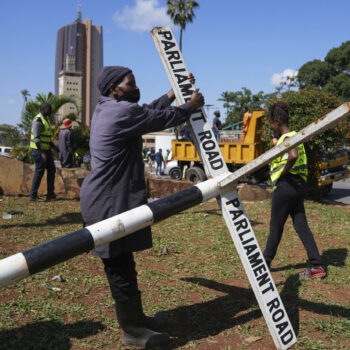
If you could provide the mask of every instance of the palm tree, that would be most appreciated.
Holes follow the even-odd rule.
[[[53,94],[54,93],[49,92],[46,96],[46,94],[37,94],[36,99],[36,103],[37,101],[39,108],[41,103],[48,103],[52,105],[51,123],[53,122],[52,118],[58,111],[62,106],[68,103],[70,103],[74,104],[78,111],[77,114],[79,114],[80,109],[79,102],[75,99],[71,97],[63,95],[58,96]]]
[[[186,23],[192,23],[195,16],[193,9],[200,6],[196,1],[184,0],[168,0],[167,3],[168,8],[167,9],[167,13],[173,21],[174,25],[180,25],[180,51],[182,51],[182,34],[186,27]]]
[[[52,108],[52,113],[50,117],[50,122],[53,122],[53,117],[64,104],[69,103],[73,103],[76,107],[79,112],[79,108],[80,110],[79,104],[75,99],[64,95],[57,96],[50,92],[47,94],[37,94],[35,100],[28,101],[25,105],[24,112],[22,116],[21,123],[17,126],[22,129],[25,136],[29,143],[30,138],[32,123],[34,117],[39,113],[40,109],[40,105],[43,103],[47,103],[51,104]]]
[[[21,90],[21,93],[24,100],[21,113],[21,114],[22,119],[25,111],[25,106],[27,102],[28,98],[28,96],[30,96],[29,90],[25,89]]]
[[[24,98],[24,103],[28,102],[27,101],[27,97],[30,96],[29,90],[25,89],[23,90],[21,90],[22,97]]]

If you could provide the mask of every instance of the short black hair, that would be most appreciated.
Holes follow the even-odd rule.
[[[288,125],[289,123],[289,113],[290,107],[288,103],[282,101],[278,101],[269,107],[268,112],[268,118],[272,120],[273,121],[278,121],[282,124],[284,124]]]
[[[41,104],[40,107],[40,111],[41,113],[47,111],[49,109],[53,110],[52,109],[52,105],[48,103],[45,102]]]

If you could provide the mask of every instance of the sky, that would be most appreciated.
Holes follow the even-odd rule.
[[[197,0],[200,5],[193,23],[188,24],[183,35],[183,55],[188,68],[196,77],[196,85],[204,95],[206,104],[211,106],[205,109],[211,121],[215,110],[220,110],[224,121],[226,113],[222,102],[218,100],[224,91],[237,91],[246,86],[254,93],[261,91],[272,92],[284,76],[295,74],[300,67],[309,60],[324,59],[329,50],[350,39],[349,34],[348,16],[350,8],[350,0],[217,0]],[[170,90],[170,85],[149,31],[155,26],[172,24],[166,13],[166,0],[59,0],[13,0],[2,2],[0,17],[0,123],[15,125],[20,122],[23,99],[19,91],[28,89],[33,100],[38,93],[54,92],[54,63],[57,31],[63,26],[76,21],[78,4],[81,5],[83,19],[91,18],[93,25],[103,26],[104,65],[123,65],[132,69],[141,92],[141,103],[148,103]],[[174,27],[175,34],[179,39],[179,29]]]

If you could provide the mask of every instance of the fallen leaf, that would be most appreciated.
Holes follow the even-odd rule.
[[[250,336],[244,340],[247,341],[245,342],[252,343],[263,339],[261,338],[263,337],[258,337]]]

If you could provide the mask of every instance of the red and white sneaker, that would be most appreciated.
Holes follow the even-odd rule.
[[[324,267],[322,266],[312,266],[314,267],[309,267],[305,270],[299,273],[299,277],[304,277],[309,278],[313,277],[318,278],[325,278],[327,274]]]

